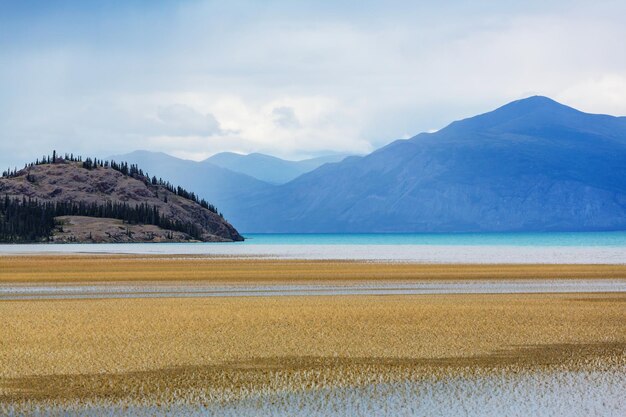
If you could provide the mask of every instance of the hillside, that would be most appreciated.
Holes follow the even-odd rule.
[[[284,184],[296,178],[301,175],[311,171],[324,164],[338,162],[346,158],[346,155],[334,155],[314,158],[297,161],[285,160],[273,156],[257,153],[244,155],[228,152],[224,152],[212,156],[204,161],[221,167],[226,168],[234,172],[238,172],[271,184]]]
[[[175,188],[168,183],[149,177],[136,167],[125,164],[115,165],[116,169],[107,163],[87,161],[88,163],[57,158],[55,162],[33,164],[17,172],[9,173],[0,179],[0,194],[3,198],[4,206],[10,205],[14,213],[13,220],[24,212],[24,206],[40,214],[41,219],[52,214],[57,219],[50,241],[88,242],[199,241],[234,241],[243,240],[240,234],[218,214],[214,207],[180,187]],[[14,222],[14,227],[22,227],[30,220],[26,219],[22,223]],[[5,221],[8,210],[4,210]]]
[[[268,191],[273,185],[241,173],[235,172],[206,161],[199,162],[179,159],[163,153],[146,151],[136,151],[128,154],[113,156],[108,159],[119,161],[125,161],[137,165],[150,172],[154,172],[171,181],[195,192],[200,196],[215,204],[226,217],[230,219],[230,214],[236,209],[237,205],[249,195],[258,192]]]
[[[435,133],[423,133],[407,140],[399,140],[364,157],[350,157],[339,163],[325,165],[284,185],[250,196],[228,216],[247,232],[444,232],[626,230],[626,118],[584,113],[544,97],[532,97],[511,103],[486,114],[455,122]]]
[[[127,154],[111,156],[108,159],[133,163],[151,172],[157,172],[165,178],[182,186],[195,191],[199,195],[216,204],[228,219],[236,211],[241,202],[250,196],[259,193],[267,193],[277,185],[285,183],[324,164],[343,160],[345,156],[337,155],[315,158],[299,161],[290,161],[258,153],[243,155],[228,152],[220,153],[200,162],[180,159],[163,153],[139,150]]]

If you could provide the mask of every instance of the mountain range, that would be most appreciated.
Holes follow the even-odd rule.
[[[227,216],[235,211],[240,203],[251,195],[258,193],[268,192],[275,187],[326,163],[344,159],[347,155],[333,155],[298,161],[290,161],[267,155],[257,153],[246,155],[226,152],[217,154],[205,160],[199,162],[181,159],[163,153],[141,150],[126,154],[111,156],[106,160],[123,161],[140,166],[150,173],[192,190],[213,203]]]
[[[272,156],[258,153],[254,153],[246,155],[228,152],[225,152],[214,155],[204,161],[246,175],[271,184],[284,184],[294,179],[303,174],[311,171],[326,163],[338,162],[346,158],[348,155],[338,154],[296,161],[286,160]]]
[[[285,183],[279,184],[290,176],[273,175],[274,180],[253,178],[254,169],[235,171],[237,161],[246,161],[248,157],[224,155],[199,163],[164,158],[159,164],[141,161],[141,165],[199,192],[201,196],[215,202],[231,222],[245,232],[317,233],[338,232],[456,232],[619,230],[626,229],[626,118],[584,113],[540,95],[513,102],[487,113],[455,122],[435,133],[421,133],[409,139],[396,141],[366,156],[352,156],[336,162],[324,164]],[[194,167],[193,179],[186,174]],[[249,160],[266,159],[251,155]]]

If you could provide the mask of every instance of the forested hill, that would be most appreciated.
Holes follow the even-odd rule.
[[[162,179],[145,172],[135,165],[75,157],[71,155],[59,156],[55,153],[27,165],[22,170],[6,170],[0,179],[0,242],[34,242],[43,241],[66,242],[122,242],[239,241],[243,239],[236,229],[228,223],[213,205],[197,197],[193,192],[177,187]]]

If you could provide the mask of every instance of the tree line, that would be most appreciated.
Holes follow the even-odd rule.
[[[16,198],[12,199],[5,195],[5,199],[0,199],[0,242],[33,242],[49,239],[55,226],[55,221],[53,212],[41,204],[36,201]]]
[[[81,163],[83,168],[89,170],[100,168],[110,168],[119,172],[126,176],[129,176],[142,181],[148,186],[160,186],[181,197],[190,200],[199,204],[204,208],[223,217],[222,213],[219,213],[216,207],[205,200],[198,197],[194,192],[190,192],[179,186],[174,186],[169,182],[155,176],[151,178],[149,174],[141,169],[136,165],[125,162],[108,161],[96,158],[89,158],[84,159],[80,156],[75,156],[73,153],[69,154],[65,153],[63,157],[59,156],[55,150],[52,155],[45,155],[40,159],[36,159],[36,161],[25,165],[23,170],[19,170],[16,168],[10,168],[2,172],[2,178],[13,178],[23,175],[23,171],[33,166],[68,162]],[[27,179],[31,182],[35,182],[30,174],[27,174]],[[164,201],[167,202],[167,196]]]
[[[4,199],[0,199],[0,242],[31,242],[47,240],[51,237],[56,226],[55,217],[62,216],[81,216],[118,219],[130,224],[145,224],[154,225],[166,229],[185,233],[195,239],[201,240],[202,229],[193,223],[170,219],[161,215],[158,208],[144,203],[133,205],[108,201],[103,203],[69,202],[40,202],[36,200],[23,198],[10,198],[7,194]]]

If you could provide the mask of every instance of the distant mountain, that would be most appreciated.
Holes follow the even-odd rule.
[[[244,155],[229,152],[225,152],[214,155],[206,160],[206,161],[218,166],[229,169],[235,172],[241,173],[271,184],[283,184],[292,180],[303,174],[311,171],[326,163],[338,162],[346,158],[347,155],[333,155],[297,161],[286,160],[271,156],[259,153],[255,153]]]
[[[199,195],[217,206],[227,219],[238,204],[252,194],[269,190],[273,186],[255,178],[220,167],[208,161],[198,162],[176,158],[163,153],[144,151],[136,151],[132,153],[108,157],[112,160],[125,161],[140,166],[151,175],[164,178],[173,183],[194,191]]]
[[[486,114],[455,122],[435,133],[423,133],[407,140],[399,140],[364,157],[350,157],[339,163],[324,165],[286,184],[249,195],[228,216],[246,232],[474,232],[497,231],[569,231],[626,229],[626,118],[583,113],[547,98],[537,96],[513,102]]]
[[[237,230],[221,217],[212,205],[198,198],[196,194],[163,181],[150,178],[139,167],[126,164],[113,164],[88,159],[83,161],[55,156],[29,165],[23,169],[15,172],[5,172],[0,179],[0,241],[18,242],[23,241],[98,242],[167,242],[194,240],[201,241],[234,241],[243,240]]]

